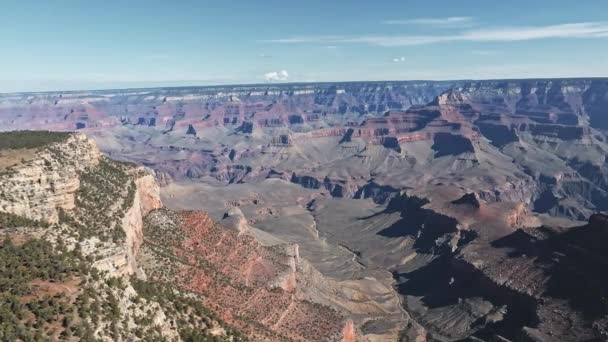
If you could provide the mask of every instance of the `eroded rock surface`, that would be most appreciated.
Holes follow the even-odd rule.
[[[586,291],[601,304],[603,291],[571,284],[567,279],[577,277],[576,268],[594,273],[580,263],[600,268],[601,256],[580,232],[603,226],[601,216],[594,216],[587,228],[569,228],[608,208],[608,186],[605,156],[608,152],[605,118],[607,79],[561,79],[557,80],[507,80],[442,83],[366,83],[263,87],[138,90],[138,94],[111,91],[61,98],[53,107],[57,94],[9,95],[0,98],[0,111],[7,128],[43,127],[50,129],[78,128],[88,133],[111,156],[151,167],[163,185],[163,201],[173,209],[208,210],[215,221],[226,215],[227,238],[256,255],[249,258],[240,249],[231,251],[245,269],[229,276],[245,287],[261,284],[324,305],[339,313],[340,323],[326,327],[335,336],[350,336],[349,318],[359,336],[374,340],[394,339],[400,329],[405,340],[457,340],[466,338],[546,341],[559,340],[560,334],[575,342],[602,337],[607,323],[596,305],[570,299],[576,291]],[[292,333],[296,338],[307,339],[301,332],[288,332],[288,323],[306,316],[306,308],[271,292],[283,306],[269,307],[270,316],[249,314],[264,327],[254,333],[269,337]],[[216,283],[191,262],[187,267],[201,274],[200,288]],[[157,208],[158,201],[139,194],[140,207]],[[280,250],[280,262],[263,253],[268,248]],[[555,278],[566,287],[563,293],[554,294]],[[604,284],[594,274],[585,284]],[[310,282],[313,291],[306,292],[299,284]],[[172,224],[178,231],[188,232],[179,222]],[[188,246],[213,251],[210,245]],[[128,224],[138,231],[136,219]],[[140,241],[138,232],[130,240]],[[71,207],[62,201],[57,207]],[[136,252],[138,243],[129,244]]]
[[[149,277],[174,284],[196,293],[205,294],[205,304],[217,311],[222,318],[245,331],[255,340],[280,340],[286,338],[301,341],[325,341],[340,340],[344,334],[345,340],[353,340],[356,335],[352,321],[347,321],[341,311],[309,300],[321,296],[314,291],[325,292],[312,277],[318,277],[323,282],[321,274],[311,275],[315,271],[303,265],[298,253],[298,245],[279,245],[264,247],[247,231],[223,227],[213,222],[205,212],[186,212],[174,213],[163,210],[152,212],[146,220],[146,241],[142,263]],[[168,262],[167,257],[178,259],[178,263]],[[331,296],[334,301],[340,300]]]
[[[2,196],[0,196],[0,208],[4,211],[36,220],[40,220],[52,223],[58,222],[58,210],[70,210],[76,207],[76,194],[80,186],[79,173],[88,168],[96,166],[99,162],[101,155],[94,141],[90,140],[83,134],[75,134],[68,137],[64,141],[55,143],[39,148],[34,157],[9,169],[0,175],[0,182],[2,186]]]

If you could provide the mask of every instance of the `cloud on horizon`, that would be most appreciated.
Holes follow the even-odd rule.
[[[288,80],[289,78],[289,73],[285,70],[280,70],[282,71],[277,71],[269,72],[264,74],[264,79],[268,82],[283,82]]]
[[[285,44],[301,44],[305,43],[316,44],[366,44],[387,47],[412,46],[451,42],[509,42],[548,39],[583,38],[603,38],[608,37],[608,22],[581,22],[542,26],[530,26],[474,29],[464,30],[456,34],[448,35],[373,35],[351,36],[304,36],[265,40],[261,42]]]

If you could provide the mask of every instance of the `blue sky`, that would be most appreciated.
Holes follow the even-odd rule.
[[[160,1],[150,0],[68,1],[0,0],[2,7],[0,14],[0,92],[181,85],[360,80],[381,80],[551,77],[608,76],[608,0],[494,1],[486,0],[388,1],[320,0],[216,1]]]

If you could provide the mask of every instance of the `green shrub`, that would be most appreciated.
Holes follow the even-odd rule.
[[[27,227],[48,227],[48,223],[30,219],[20,216],[9,213],[4,212],[0,212],[0,228],[4,228]]]
[[[77,251],[68,251],[63,248],[55,248],[47,241],[34,239],[28,241],[21,245],[14,244],[11,239],[5,237],[0,247],[0,341],[50,341],[56,327],[70,321],[67,315],[72,308],[65,294],[60,293],[53,296],[45,295],[41,297],[34,296],[26,301],[22,299],[33,294],[31,284],[34,279],[53,282],[61,282],[73,276],[81,275],[88,270],[82,266],[83,256]],[[69,332],[61,331],[62,336],[68,336]]]
[[[66,140],[71,134],[70,132],[61,132],[39,131],[11,131],[9,132],[0,132],[0,149],[17,149],[26,148],[28,149],[41,147],[49,144]]]

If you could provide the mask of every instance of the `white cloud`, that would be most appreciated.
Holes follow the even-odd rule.
[[[608,23],[604,22],[586,22],[582,23],[573,23],[545,26],[513,27],[479,30],[473,30],[465,32],[459,37],[463,40],[484,41],[518,41],[539,39],[552,38],[591,38],[604,37],[608,36]]]
[[[543,26],[511,27],[464,30],[452,35],[374,35],[352,36],[312,36],[292,37],[264,41],[266,42],[287,44],[302,43],[339,44],[367,44],[387,47],[410,46],[462,41],[469,42],[508,42],[544,39],[573,38],[597,38],[608,37],[608,22],[582,22]]]
[[[258,54],[258,57],[261,58],[272,58],[272,55],[270,55],[265,53],[262,53]]]
[[[401,20],[387,20],[383,22],[383,24],[394,25],[421,25],[450,28],[459,27],[471,27],[475,25],[474,18],[470,17],[448,17],[444,18],[421,18]]]
[[[269,72],[263,75],[266,81],[271,82],[276,82],[287,81],[289,77],[289,75],[287,71],[286,70],[283,70],[279,71]]]
[[[337,49],[338,47],[334,45],[327,45],[329,46],[325,46],[325,48],[330,49]]]
[[[405,57],[401,56],[402,57],[396,57],[392,58],[392,61],[396,63],[403,62],[406,60]]]

